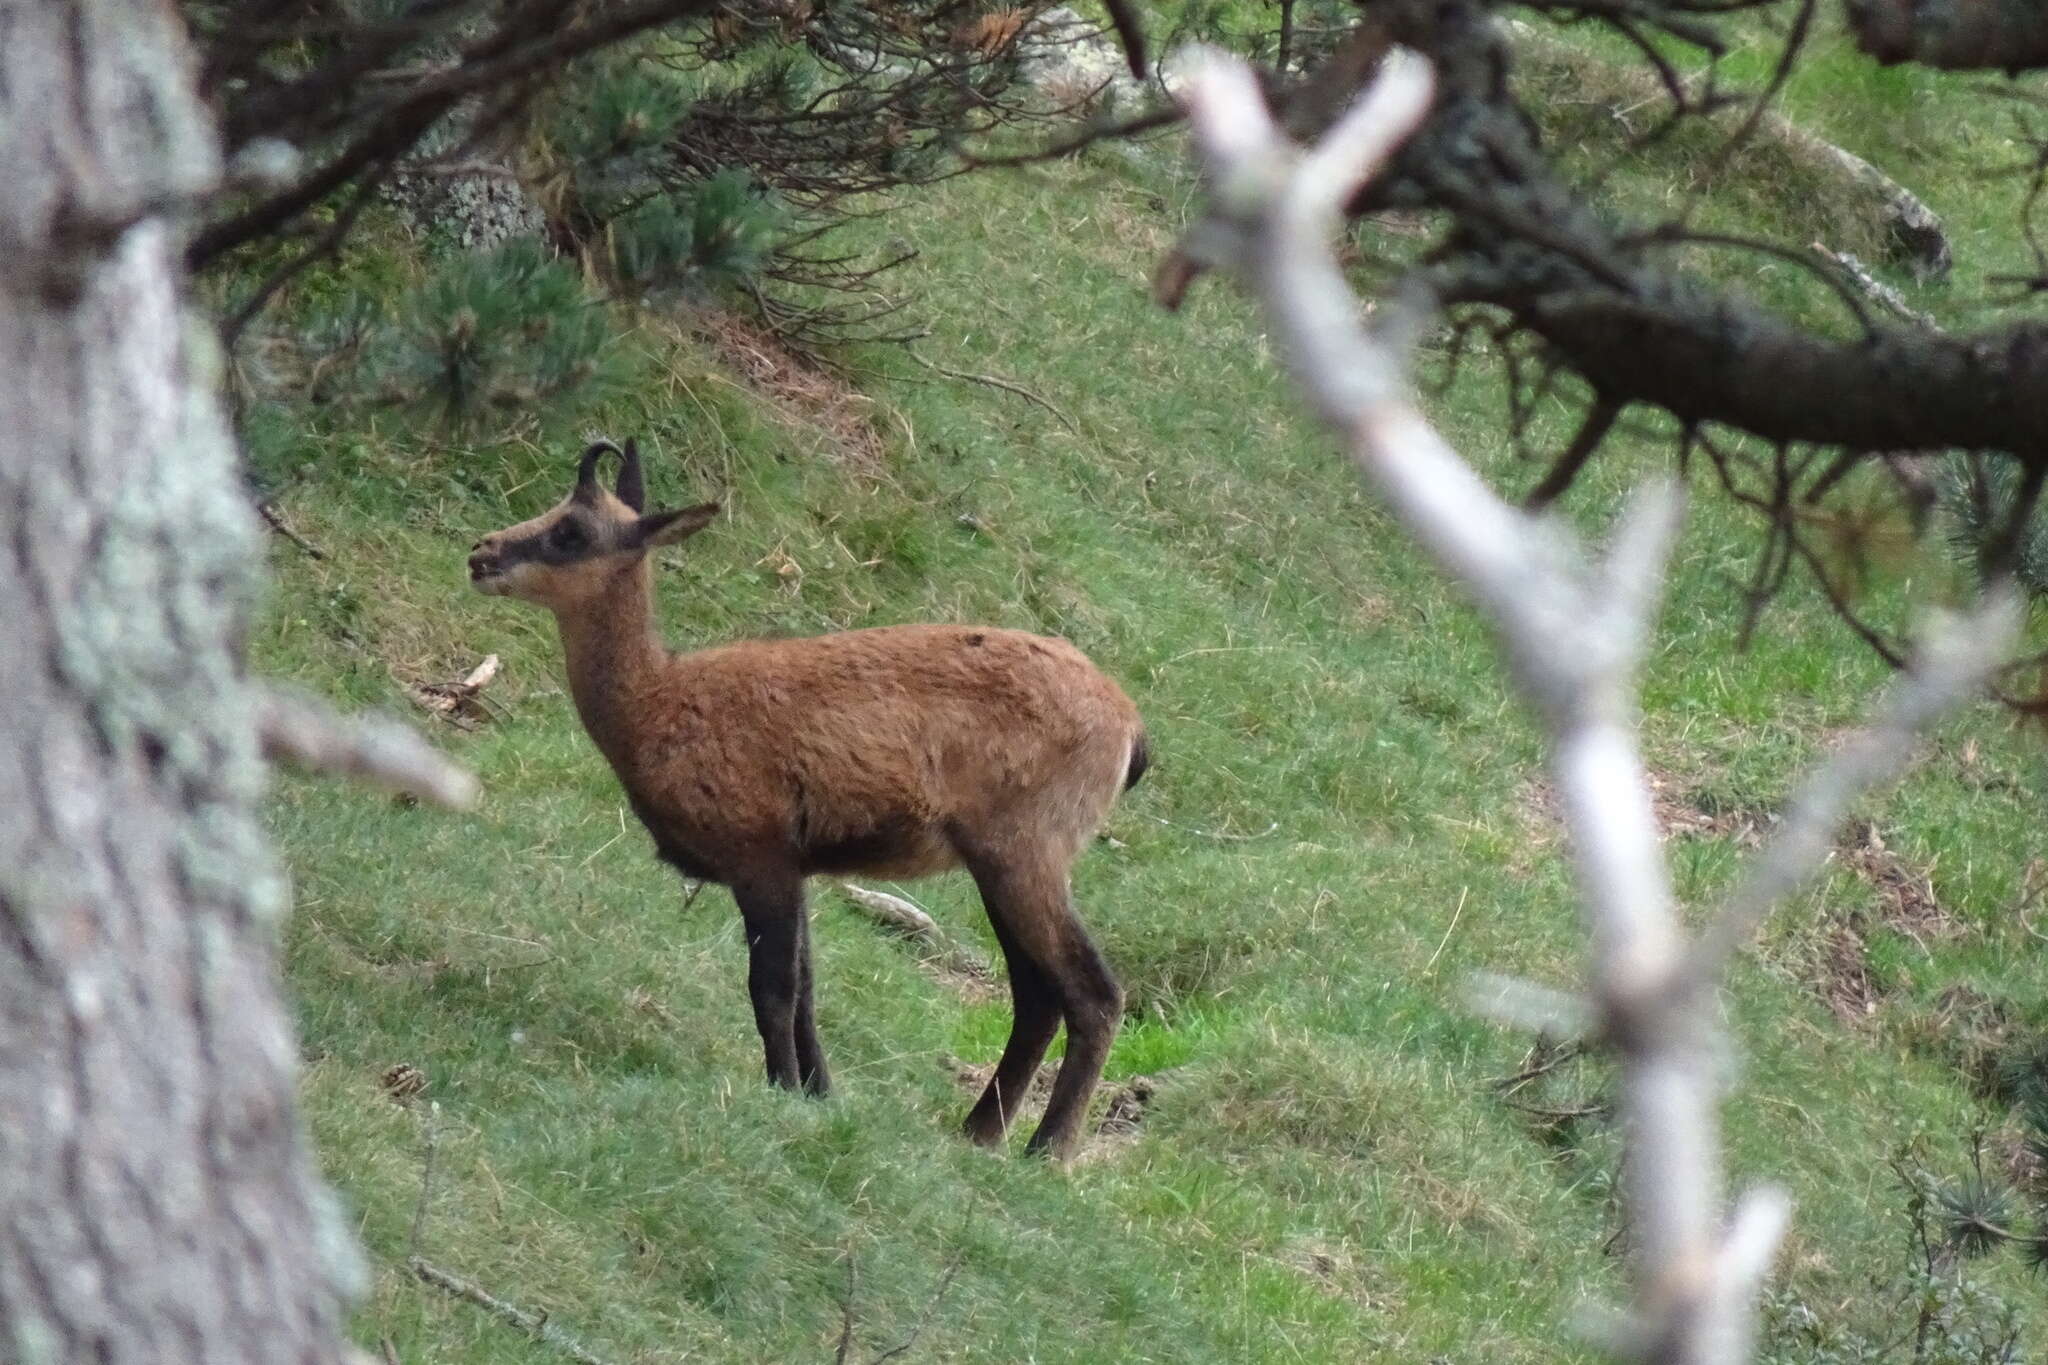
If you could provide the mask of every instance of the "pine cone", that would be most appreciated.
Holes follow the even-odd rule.
[[[402,1105],[410,1103],[412,1099],[424,1092],[428,1083],[426,1074],[414,1065],[401,1062],[390,1067],[383,1074],[380,1082],[384,1091],[394,1102]]]

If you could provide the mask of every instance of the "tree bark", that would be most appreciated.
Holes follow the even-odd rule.
[[[254,815],[262,779],[256,690],[242,669],[239,642],[257,581],[258,543],[216,399],[210,334],[183,312],[180,212],[218,180],[218,142],[196,95],[175,7],[149,0],[0,0],[0,493],[0,1361],[47,1362],[338,1362],[344,1301],[359,1272],[351,1238],[318,1177],[294,1107],[295,1044],[280,992],[276,937],[287,889]]]

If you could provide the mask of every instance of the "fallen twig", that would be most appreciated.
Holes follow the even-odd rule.
[[[865,1365],[879,1365],[906,1354],[921,1337],[946,1296],[964,1261],[964,1251],[956,1251],[944,1271],[931,1299],[927,1302],[907,1336],[897,1344],[873,1356]],[[859,1284],[857,1257],[849,1246],[847,1253],[847,1286],[841,1301],[841,1326],[835,1342],[833,1365],[848,1365],[855,1342],[856,1319],[855,1302]]]
[[[1155,815],[1144,816],[1165,827],[1202,838],[1223,842],[1245,842],[1264,838],[1278,831],[1279,825],[1277,821],[1271,822],[1265,829],[1250,833],[1237,833],[1207,830],[1177,823]]]
[[[482,692],[494,679],[500,667],[499,655],[489,654],[460,682],[419,684],[407,684],[407,691],[421,707],[462,729],[475,729],[480,722],[491,718],[491,711],[483,701]]]
[[[581,1365],[609,1365],[604,1359],[590,1352],[550,1319],[549,1314],[528,1312],[491,1294],[480,1286],[432,1264],[415,1255],[408,1258],[408,1266],[419,1279],[480,1307],[539,1341],[554,1347]]]
[[[309,771],[355,778],[452,809],[469,809],[479,793],[477,780],[465,769],[445,757],[409,727],[379,715],[345,717],[309,694],[272,685],[264,690],[259,706],[258,729],[265,756],[273,761],[289,761]]]
[[[327,554],[317,546],[306,539],[288,525],[268,500],[257,500],[254,505],[258,513],[272,530],[287,540],[309,557],[316,560],[327,560]]]
[[[1156,1094],[1158,1082],[1153,1076],[1138,1075],[1132,1077],[1109,1095],[1104,1114],[1095,1129],[1097,1136],[1110,1135],[1129,1136],[1137,1133]]]
[[[1859,292],[1899,318],[1932,331],[1942,330],[1930,314],[1913,308],[1899,290],[1881,281],[1855,255],[1834,250],[1817,241],[1810,245],[1815,252],[1835,265]]]
[[[904,898],[841,882],[838,888],[849,902],[873,921],[924,946],[928,961],[941,969],[982,982],[995,980],[993,969],[979,955],[955,943],[924,910]]]
[[[422,1111],[422,1165],[420,1186],[410,1230],[408,1251],[409,1259],[417,1261],[423,1248],[426,1223],[429,1209],[438,1143],[437,1124],[439,1102],[430,1102]]]
[[[956,1251],[946,1268],[933,1294],[906,1337],[896,1345],[873,1356],[868,1365],[880,1365],[905,1354],[915,1345],[930,1323],[949,1291],[963,1264],[965,1249]]]
[[[874,922],[923,946],[927,962],[945,970],[986,981],[994,980],[994,972],[980,955],[954,941],[927,912],[905,898],[841,882],[839,889],[854,906]]]
[[[841,1329],[836,1342],[834,1365],[847,1365],[854,1342],[855,1322],[854,1303],[858,1287],[858,1259],[850,1247],[847,1254],[847,1288],[841,1303]]]
[[[941,375],[962,381],[978,383],[1017,395],[1043,408],[1054,415],[1072,434],[1081,435],[1078,425],[1062,410],[1044,397],[1018,384],[995,376],[955,370],[935,363],[906,348],[911,358],[925,368]]]
[[[1585,1042],[1575,1039],[1554,1045],[1540,1035],[1537,1044],[1522,1067],[1516,1072],[1491,1079],[1488,1084],[1505,1097],[1510,1096],[1528,1084],[1585,1055]]]
[[[947,946],[945,937],[934,919],[919,907],[904,898],[863,888],[850,883],[840,883],[839,888],[849,901],[870,917],[906,935],[936,947]]]

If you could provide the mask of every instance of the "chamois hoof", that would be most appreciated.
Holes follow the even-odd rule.
[[[1082,1145],[1077,1135],[1068,1135],[1054,1140],[1044,1140],[1044,1133],[1042,1129],[1027,1142],[1025,1153],[1026,1159],[1035,1159],[1062,1166],[1069,1164],[1080,1152]]]
[[[986,1117],[976,1113],[971,1113],[962,1124],[962,1135],[976,1146],[993,1149],[1003,1147],[1007,1135],[999,1118]]]

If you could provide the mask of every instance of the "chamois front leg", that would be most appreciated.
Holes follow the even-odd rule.
[[[811,933],[800,886],[798,894],[797,920],[800,930],[798,953],[799,975],[794,1028],[797,1064],[802,1086],[809,1095],[822,1096],[830,1092],[829,1073],[818,1037],[815,1021]]]
[[[798,1058],[797,1023],[805,973],[806,941],[801,878],[773,876],[734,884],[733,891],[742,915],[749,951],[749,993],[764,1048],[767,1077],[773,1085],[795,1090],[804,1082]]]

